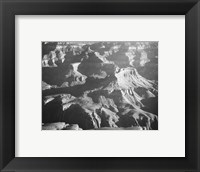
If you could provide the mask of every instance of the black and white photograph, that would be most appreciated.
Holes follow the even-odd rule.
[[[158,130],[158,54],[159,41],[68,41],[54,42],[44,41],[41,43],[42,89],[42,130]]]

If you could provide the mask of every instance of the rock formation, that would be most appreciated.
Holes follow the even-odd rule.
[[[79,128],[84,130],[93,129],[110,129],[151,130],[158,129],[158,47],[156,42],[66,42],[58,43],[57,41],[57,45],[46,43],[43,48],[44,51],[42,61],[43,65],[42,70],[42,121],[44,124],[43,129],[51,129],[56,128],[46,124],[60,122],[69,125],[64,127],[67,130],[72,129],[79,130]]]

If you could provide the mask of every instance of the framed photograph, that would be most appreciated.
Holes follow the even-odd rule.
[[[158,130],[158,42],[154,41],[135,41],[131,42],[127,41],[77,41],[49,42],[42,42],[42,120],[42,130]]]
[[[77,0],[73,1],[65,0],[56,1],[52,0],[0,0],[0,7],[0,35],[0,63],[1,119],[0,166],[2,171],[142,171],[189,171],[196,172],[200,171],[200,121],[198,104],[199,100],[199,73],[200,11],[200,4],[198,0],[192,1],[188,0],[182,1],[175,0],[159,1],[112,0],[103,1]]]

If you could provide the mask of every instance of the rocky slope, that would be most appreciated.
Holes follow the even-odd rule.
[[[154,130],[158,129],[158,42],[50,42],[43,43],[42,72],[42,120],[44,129],[50,129],[56,127],[49,127],[50,123],[65,122],[64,130],[69,125],[79,126],[73,128],[80,128],[84,130],[89,129],[111,129]]]

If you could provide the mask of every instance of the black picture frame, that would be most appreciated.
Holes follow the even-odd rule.
[[[125,171],[170,171],[200,171],[200,118],[199,114],[200,92],[199,88],[200,80],[200,59],[200,2],[197,0],[72,0],[9,0],[0,0],[0,123],[0,169],[3,171],[77,171],[116,171],[120,172]],[[15,157],[15,63],[17,59],[15,59],[15,15],[185,15],[185,56],[185,81],[185,94],[186,98],[185,107],[176,107],[179,108],[185,108],[185,120],[186,127],[185,131],[186,157],[182,158],[175,157],[171,158],[112,158],[77,158],[32,158],[28,157],[20,158]]]

